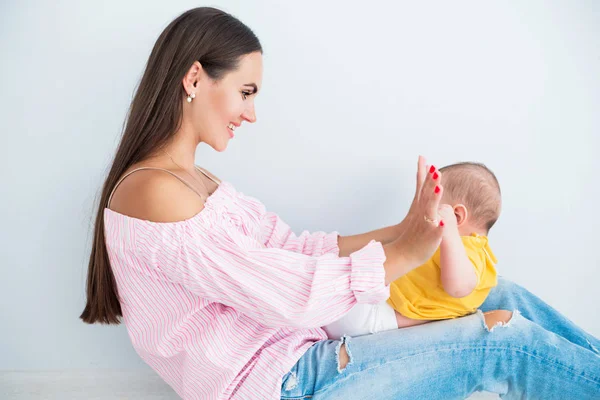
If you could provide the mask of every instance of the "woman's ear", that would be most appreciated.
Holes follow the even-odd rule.
[[[197,86],[198,82],[202,79],[203,69],[201,64],[197,61],[195,61],[190,68],[184,77],[182,81],[183,86],[185,91],[187,95],[197,92]]]
[[[468,218],[468,211],[466,207],[462,204],[459,204],[454,206],[454,211],[456,218],[457,222],[457,226],[460,226],[466,222]]]

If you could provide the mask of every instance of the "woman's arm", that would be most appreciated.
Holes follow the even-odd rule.
[[[384,245],[391,243],[400,237],[403,231],[404,224],[402,221],[401,223],[372,231],[360,234],[348,236],[339,236],[338,238],[339,256],[346,256],[364,247],[372,240],[380,242]]]
[[[393,253],[382,248],[381,243],[373,242],[347,257],[338,257],[332,254],[313,256],[277,248],[266,248],[255,238],[228,224],[228,220],[219,218],[206,222],[194,219],[174,224],[150,224],[141,226],[135,233],[136,243],[136,253],[145,261],[140,267],[144,273],[151,273],[154,278],[181,285],[194,294],[206,300],[229,306],[270,327],[320,327],[340,318],[357,303],[375,303],[383,301],[389,296],[389,288],[385,284],[385,272],[382,266],[389,256],[390,262],[399,262]]]
[[[348,256],[352,253],[361,249],[373,240],[380,242],[384,245],[391,243],[400,237],[405,225],[404,222],[391,226],[360,234],[348,236],[340,236],[337,231],[331,232],[314,232],[304,231],[297,235],[291,229],[276,213],[270,212],[266,212],[262,218],[261,224],[262,226],[261,230],[262,240],[266,247],[283,249],[300,253],[311,256],[319,256],[328,253],[333,253],[342,257]]]
[[[378,303],[389,296],[389,283],[422,263],[431,256],[441,241],[442,228],[425,222],[422,216],[435,214],[443,191],[434,190],[436,183],[431,178],[420,182],[417,187],[418,199],[405,219],[405,235],[383,246],[375,240],[346,257],[320,251],[310,252],[324,254],[317,256],[264,246],[264,236],[258,237],[235,227],[235,221],[222,214],[206,213],[206,219],[197,217],[200,211],[197,197],[177,180],[156,174],[160,181],[147,184],[138,206],[144,213],[134,235],[135,251],[145,262],[138,266],[143,272],[181,285],[202,298],[230,306],[270,326],[292,326],[313,327],[325,325],[341,317],[357,303]],[[256,203],[258,209],[265,208]]]
[[[276,248],[299,253],[310,256],[321,256],[325,254],[332,254],[339,255],[338,240],[339,235],[337,231],[331,232],[310,232],[305,230],[298,235],[294,233],[288,224],[284,221],[274,212],[265,211],[261,219],[261,242],[268,248]]]

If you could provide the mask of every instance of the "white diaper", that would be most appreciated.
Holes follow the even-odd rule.
[[[330,339],[340,339],[343,335],[354,336],[359,336],[398,328],[394,310],[386,301],[376,304],[358,304],[342,318],[330,324],[323,327]]]

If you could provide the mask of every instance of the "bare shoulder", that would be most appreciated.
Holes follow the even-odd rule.
[[[110,206],[112,210],[131,217],[154,222],[176,222],[188,219],[199,213],[204,207],[204,200],[188,187],[176,178],[168,173],[158,170],[139,170],[125,178],[115,191]]]

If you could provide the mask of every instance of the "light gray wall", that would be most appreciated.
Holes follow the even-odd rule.
[[[224,154],[201,145],[196,161],[280,214],[296,230],[338,230],[343,234],[357,233],[398,222],[404,216],[412,195],[416,157],[421,152],[438,166],[461,160],[485,161],[496,173],[504,191],[504,214],[490,235],[502,274],[526,286],[594,335],[600,335],[598,230],[600,99],[600,3],[595,1],[415,2],[364,2],[354,7],[350,3],[254,1],[211,2],[234,14],[255,30],[265,49],[264,91],[257,99],[258,123],[241,128]],[[0,123],[2,133],[0,247],[3,274],[0,283],[0,369],[139,368],[144,366],[130,346],[125,327],[86,326],[77,319],[83,307],[93,205],[118,139],[128,105],[155,38],[171,19],[199,2],[127,2],[23,1],[0,4]]]

